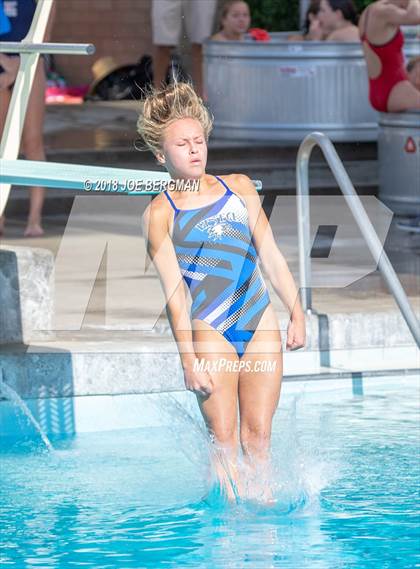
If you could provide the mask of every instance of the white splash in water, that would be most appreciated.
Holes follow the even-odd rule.
[[[3,371],[4,370],[0,369],[0,394],[4,395],[4,397],[13,403],[21,410],[24,415],[28,420],[35,428],[40,435],[42,440],[50,452],[55,452],[54,448],[38,422],[34,417],[26,404],[13,389],[4,382],[3,377]]]
[[[276,441],[272,446],[268,462],[258,462],[250,456],[243,456],[240,450],[234,462],[229,454],[207,431],[205,425],[185,403],[181,403],[169,393],[159,395],[156,402],[160,417],[166,417],[171,433],[177,440],[177,449],[194,464],[197,475],[205,479],[208,491],[203,500],[212,507],[229,503],[270,506],[278,513],[289,513],[297,510],[301,511],[316,507],[321,491],[337,477],[339,471],[338,466],[323,455],[319,444],[306,440],[305,433],[299,430],[300,423],[297,418],[297,403],[302,396],[295,397],[289,409],[281,406],[278,411],[281,415],[281,432],[276,432]],[[318,435],[317,441],[322,440],[322,436]]]

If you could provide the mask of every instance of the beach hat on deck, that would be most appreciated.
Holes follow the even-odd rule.
[[[87,96],[95,95],[94,94],[98,86],[102,81],[106,79],[112,74],[116,72],[124,73],[124,72],[128,74],[136,66],[132,64],[126,64],[122,65],[116,62],[116,60],[111,56],[106,56],[101,58],[100,58],[94,63],[92,67],[92,71],[94,78],[93,82],[90,84]]]

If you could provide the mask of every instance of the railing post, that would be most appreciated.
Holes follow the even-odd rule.
[[[297,192],[296,190],[297,204],[298,234],[299,258],[300,290],[301,301],[303,310],[309,313],[312,311],[312,289],[311,270],[310,247],[310,210],[309,187],[309,160],[314,143],[308,139],[306,144],[302,144],[299,149],[297,161],[296,173],[297,179]]]

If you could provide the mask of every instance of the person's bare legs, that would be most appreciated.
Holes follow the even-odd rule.
[[[167,70],[169,65],[170,61],[171,52],[173,48],[172,46],[161,46],[155,45],[154,48],[153,71],[153,79],[154,87],[159,89],[163,87],[166,77]]]
[[[191,47],[192,65],[192,76],[196,91],[200,97],[206,98],[203,92],[203,83],[202,60],[202,44],[193,43]]]
[[[215,464],[216,473],[221,485],[225,489],[229,499],[234,501],[235,497],[229,477],[240,491],[240,482],[238,478],[237,467],[238,449],[239,445],[237,416],[238,410],[238,371],[228,371],[222,366],[219,371],[210,372],[214,386],[213,392],[208,396],[196,395],[200,409],[210,435],[214,435],[214,441],[215,449],[218,459]],[[234,362],[239,360],[235,350],[222,335],[206,323],[199,320],[193,320],[193,337],[196,354],[198,358],[203,358],[204,362],[219,362],[221,358]]]
[[[7,115],[8,107],[10,102],[11,96],[11,92],[9,89],[0,90],[0,138],[2,135]],[[1,214],[0,219],[0,235],[2,235],[4,231],[5,220],[5,216]]]
[[[265,501],[271,501],[273,497],[271,490],[261,475],[269,473],[270,466],[270,448],[272,420],[278,405],[283,371],[281,336],[274,310],[270,304],[262,316],[254,335],[241,359],[250,361],[251,371],[244,369],[240,372],[239,381],[240,439],[245,461],[251,471],[250,480],[254,485],[261,481],[264,487],[258,489],[259,496]],[[260,366],[267,365],[262,362],[270,362],[270,367],[259,371],[256,367],[258,361]],[[253,494],[257,488],[251,488]]]
[[[388,112],[401,112],[412,109],[420,109],[420,91],[415,88],[409,81],[403,81],[394,86],[389,96],[387,107]]]
[[[29,160],[45,161],[45,154],[43,138],[43,128],[45,113],[45,90],[46,82],[44,66],[44,62],[40,58],[35,76],[26,114],[22,137],[22,145],[25,158]],[[44,199],[45,189],[40,187],[32,187],[30,190],[30,208],[27,222],[27,226],[24,232],[24,236],[33,237],[40,236],[44,234],[41,223],[42,210]]]

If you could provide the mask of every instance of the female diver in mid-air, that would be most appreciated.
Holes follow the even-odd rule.
[[[283,256],[276,245],[270,226],[253,183],[247,176],[239,174],[216,176],[206,173],[207,143],[213,122],[204,104],[189,84],[176,82],[161,90],[153,90],[146,96],[138,122],[138,131],[160,164],[164,165],[175,182],[199,181],[199,191],[176,191],[168,188],[154,199],[145,210],[142,221],[148,252],[158,272],[165,295],[167,313],[180,355],[186,388],[195,393],[208,431],[228,464],[228,474],[218,465],[218,476],[229,497],[235,497],[227,477],[233,482],[239,495],[244,489],[238,467],[238,433],[246,465],[255,469],[269,464],[272,419],[278,405],[283,370],[281,337],[277,319],[259,265],[259,258],[266,274],[290,314],[286,344],[288,349],[298,349],[305,345],[305,321],[294,280]],[[270,501],[272,497],[268,487],[263,492],[263,500]],[[188,314],[186,286],[193,302]],[[238,427],[238,403],[240,421]]]

